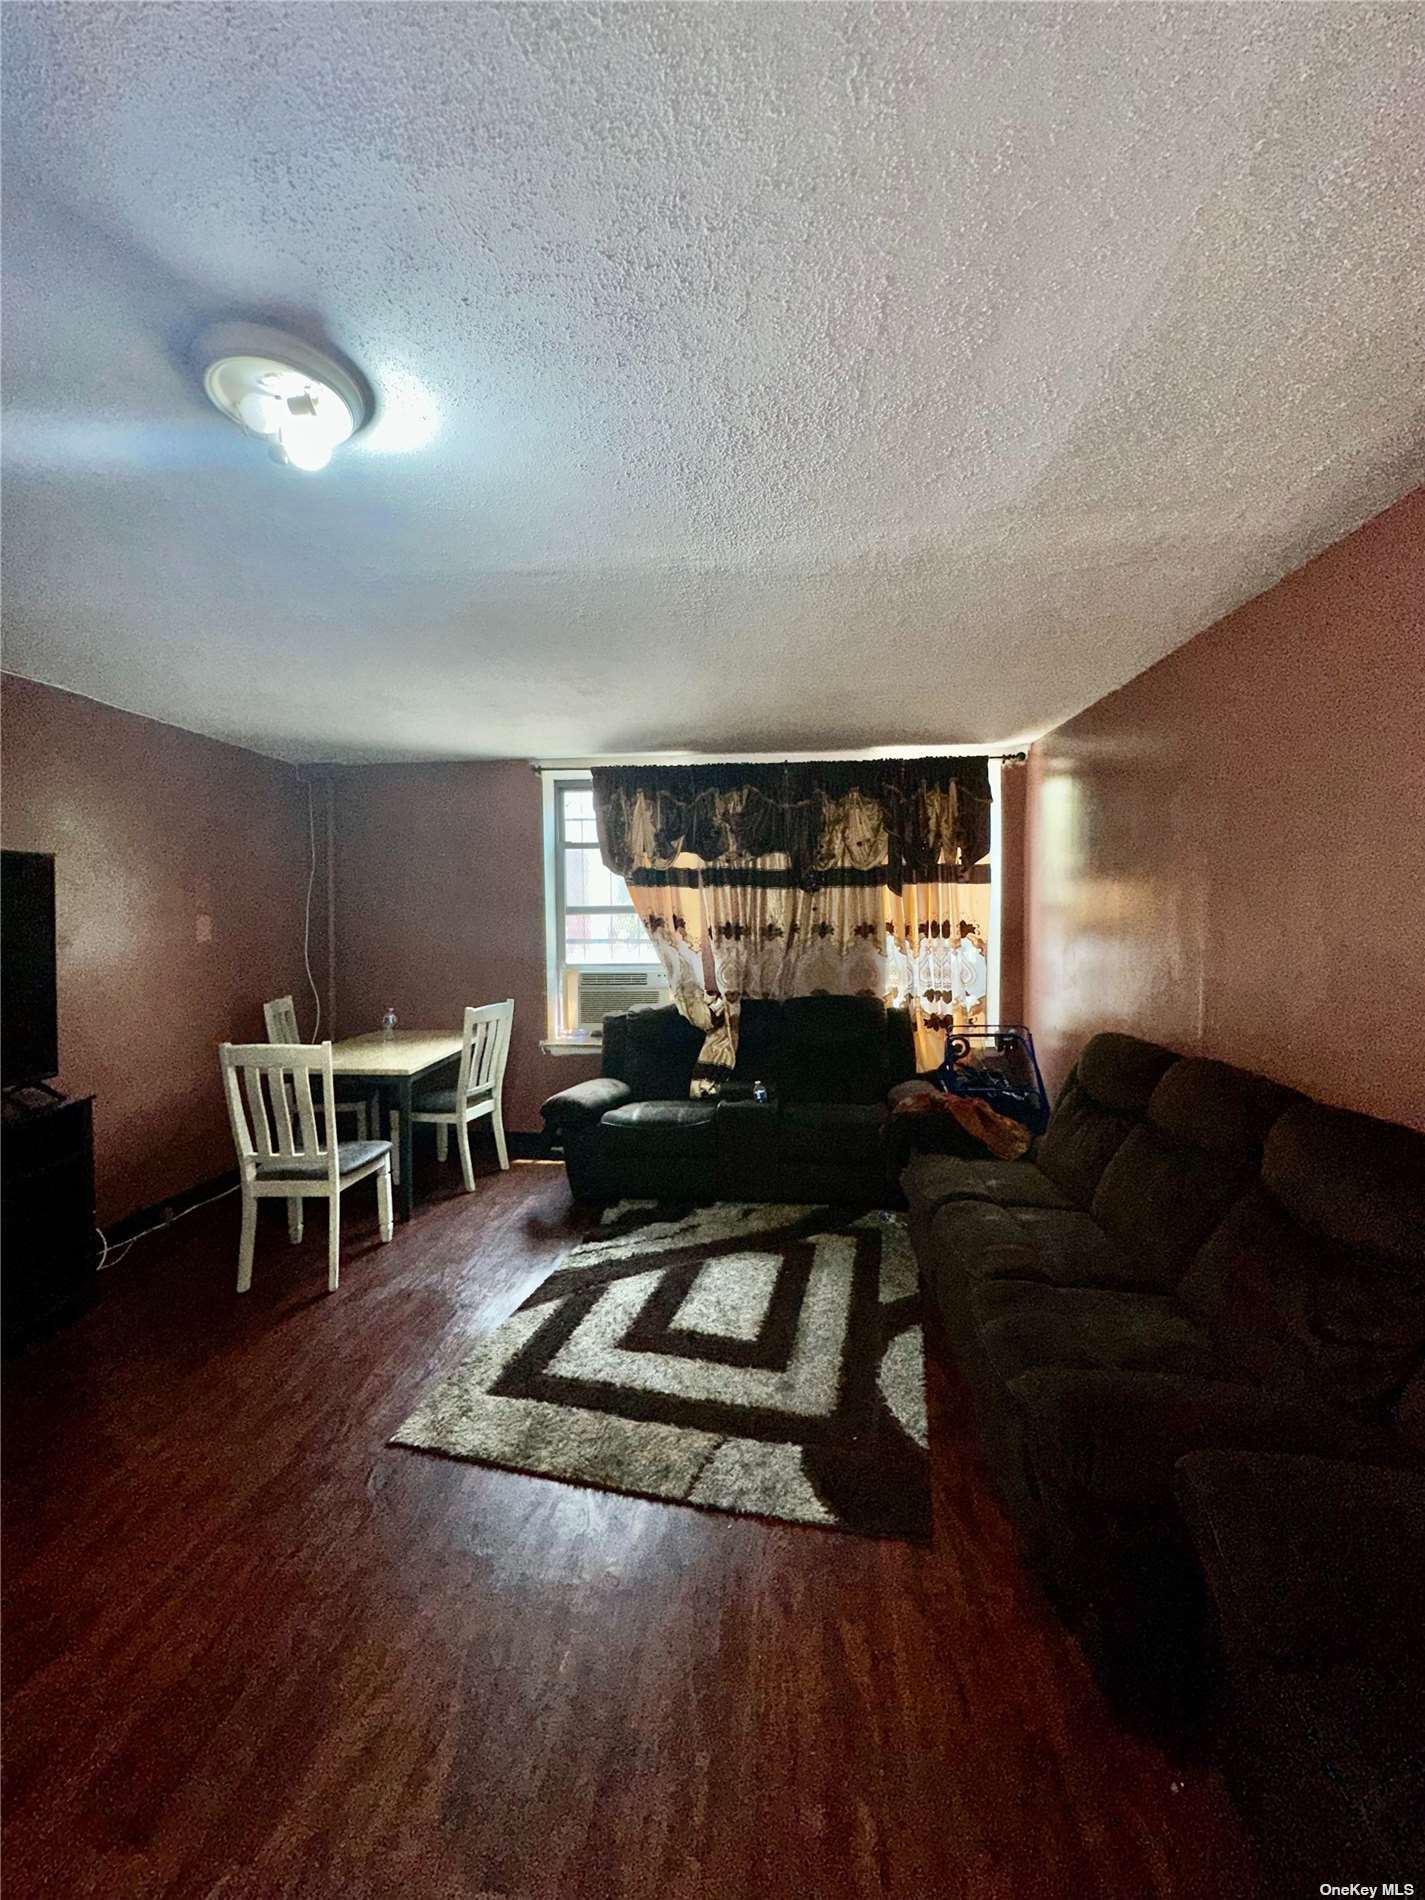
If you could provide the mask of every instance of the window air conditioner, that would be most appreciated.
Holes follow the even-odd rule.
[[[571,1013],[573,1026],[581,1033],[601,1036],[604,1015],[638,1006],[667,1004],[671,997],[665,973],[660,969],[630,970],[603,970],[575,969],[567,973],[575,1007]]]

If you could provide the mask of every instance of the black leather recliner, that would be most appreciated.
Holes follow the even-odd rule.
[[[605,1017],[601,1075],[555,1094],[542,1105],[546,1130],[563,1148],[573,1195],[580,1200],[646,1199],[900,1204],[899,1190],[887,1167],[882,1134],[891,1089],[915,1076],[914,1036],[909,1014],[869,997],[814,996],[781,1002],[744,1001],[733,1089],[765,1081],[772,1099],[690,1099],[689,1089],[704,1037],[672,1007],[638,1009]]]

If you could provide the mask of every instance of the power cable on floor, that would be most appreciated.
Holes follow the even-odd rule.
[[[103,1231],[96,1226],[95,1231],[101,1244],[101,1251],[96,1271],[110,1270],[122,1260],[134,1244],[154,1233],[166,1230],[190,1214],[238,1192],[238,1183],[218,1193],[181,1210],[167,1219],[159,1221],[111,1247]]]

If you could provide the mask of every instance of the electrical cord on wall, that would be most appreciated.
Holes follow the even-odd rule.
[[[311,909],[317,866],[313,788],[310,779],[307,784],[309,832],[309,867],[304,910],[303,949],[304,965],[315,1006],[315,1017],[311,1041],[319,1040],[321,1020],[321,995],[312,970],[310,955],[310,933]],[[167,1219],[159,1221],[112,1247],[102,1229],[95,1227],[101,1250],[95,1271],[111,1270],[119,1264],[138,1241],[154,1233],[165,1230],[187,1215],[237,1192],[239,1186],[235,1185],[194,1204]]]

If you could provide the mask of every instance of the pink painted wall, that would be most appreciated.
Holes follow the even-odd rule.
[[[1034,746],[1028,783],[1027,986],[1029,1014],[1051,1089],[1057,1086],[1088,1035],[1115,1027],[1260,1070],[1327,1100],[1425,1127],[1425,491],[1421,489]]]
[[[233,1148],[219,1081],[217,1044],[263,1037],[262,1002],[286,991],[296,996],[304,1028],[312,1022],[300,950],[308,849],[305,791],[292,767],[39,684],[7,676],[0,694],[4,775],[3,842],[9,848],[50,852],[56,856],[60,1082],[69,1094],[94,1093],[97,1189],[101,1225],[202,1182],[234,1166]],[[199,941],[199,918],[208,919],[207,941]]]
[[[337,836],[337,1010],[342,1035],[376,1028],[388,1003],[407,1027],[460,1026],[465,1005],[513,997],[516,1005],[505,1091],[506,1127],[537,1132],[540,1103],[550,1094],[598,1072],[598,1058],[549,1057],[539,1050],[546,1028],[541,781],[526,762],[499,761],[428,765],[355,767],[335,771]]]

